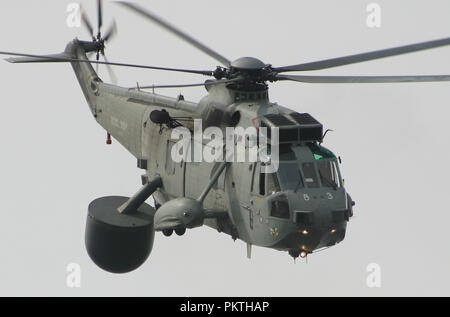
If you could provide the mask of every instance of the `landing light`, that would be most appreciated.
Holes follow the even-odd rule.
[[[306,258],[308,254],[306,251],[301,251],[299,256],[302,258]]]
[[[332,230],[331,228],[331,232],[330,230],[331,234],[337,233],[336,232],[337,230],[333,228]]]
[[[308,235],[309,233],[309,231],[305,229],[300,232],[304,235]]]

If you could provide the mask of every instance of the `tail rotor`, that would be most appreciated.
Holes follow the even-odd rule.
[[[108,63],[105,53],[106,43],[114,37],[117,33],[117,25],[114,19],[112,24],[103,35],[102,33],[103,19],[103,11],[102,0],[97,0],[98,24],[98,30],[95,36],[93,25],[90,20],[85,10],[81,6],[81,19],[85,28],[89,33],[97,49],[96,52],[96,61],[99,61],[101,56]],[[109,64],[105,64],[112,81],[115,85],[117,82],[117,78],[113,70]],[[96,71],[98,74],[99,68],[99,64],[96,64]]]

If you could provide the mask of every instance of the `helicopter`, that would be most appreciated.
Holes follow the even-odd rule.
[[[82,20],[92,39],[88,41],[72,40],[63,53],[50,55],[36,55],[6,52],[0,54],[16,56],[7,60],[13,63],[71,63],[93,117],[107,132],[107,144],[114,138],[136,158],[138,168],[145,170],[142,180],[142,186],[133,197],[112,196],[98,198],[89,204],[86,224],[85,241],[88,254],[99,267],[109,272],[124,273],[137,269],[148,259],[153,247],[155,231],[162,232],[165,236],[184,235],[187,230],[207,226],[247,243],[247,257],[251,257],[252,246],[264,247],[286,252],[293,258],[303,257],[344,241],[348,222],[352,217],[355,203],[345,188],[339,165],[339,157],[322,145],[326,134],[321,123],[308,113],[298,113],[269,100],[269,83],[280,81],[293,81],[303,83],[379,83],[449,81],[450,75],[406,76],[317,76],[289,75],[285,73],[321,70],[450,45],[449,38],[372,52],[283,67],[274,67],[253,57],[245,57],[231,61],[149,11],[133,3],[120,1],[118,4],[162,27],[216,60],[222,65],[213,70],[180,69],[109,62],[105,55],[106,44],[116,33],[115,23],[102,35],[103,14],[102,1],[98,0],[98,32],[96,33],[86,14],[82,13]],[[279,165],[275,172],[263,173],[267,161],[236,162],[225,160],[214,162],[193,162],[187,155],[179,162],[174,161],[172,153],[177,143],[172,137],[173,131],[179,128],[194,132],[190,143],[207,146],[207,142],[195,138],[195,121],[203,122],[202,131],[214,126],[225,132],[227,128],[278,129]],[[199,84],[133,87],[128,88],[106,83],[99,77],[93,65],[130,67],[196,74],[213,78]],[[186,101],[183,96],[172,98],[144,91],[147,89],[204,86],[208,94],[198,103]],[[152,195],[155,202],[155,208],[145,203]],[[95,60],[88,59],[91,54],[95,54]],[[245,146],[245,151],[250,152],[250,146]]]

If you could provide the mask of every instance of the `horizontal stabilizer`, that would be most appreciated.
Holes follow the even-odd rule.
[[[29,55],[27,57],[25,53],[21,55],[26,57],[14,57],[8,58],[5,60],[11,63],[42,63],[53,62],[51,63],[58,62],[68,62],[68,58],[70,61],[70,56],[69,56],[65,53],[59,53],[61,54],[56,54],[39,56]]]

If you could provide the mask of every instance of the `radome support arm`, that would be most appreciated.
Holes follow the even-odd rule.
[[[202,205],[204,201],[209,192],[217,181],[218,179],[229,163],[225,159],[225,161],[221,163],[221,164],[215,173],[206,187],[198,199],[198,200]]]
[[[162,180],[159,176],[154,179],[143,186],[137,193],[121,206],[118,208],[118,212],[124,214],[129,214],[134,212],[154,193],[158,188],[162,187]]]

